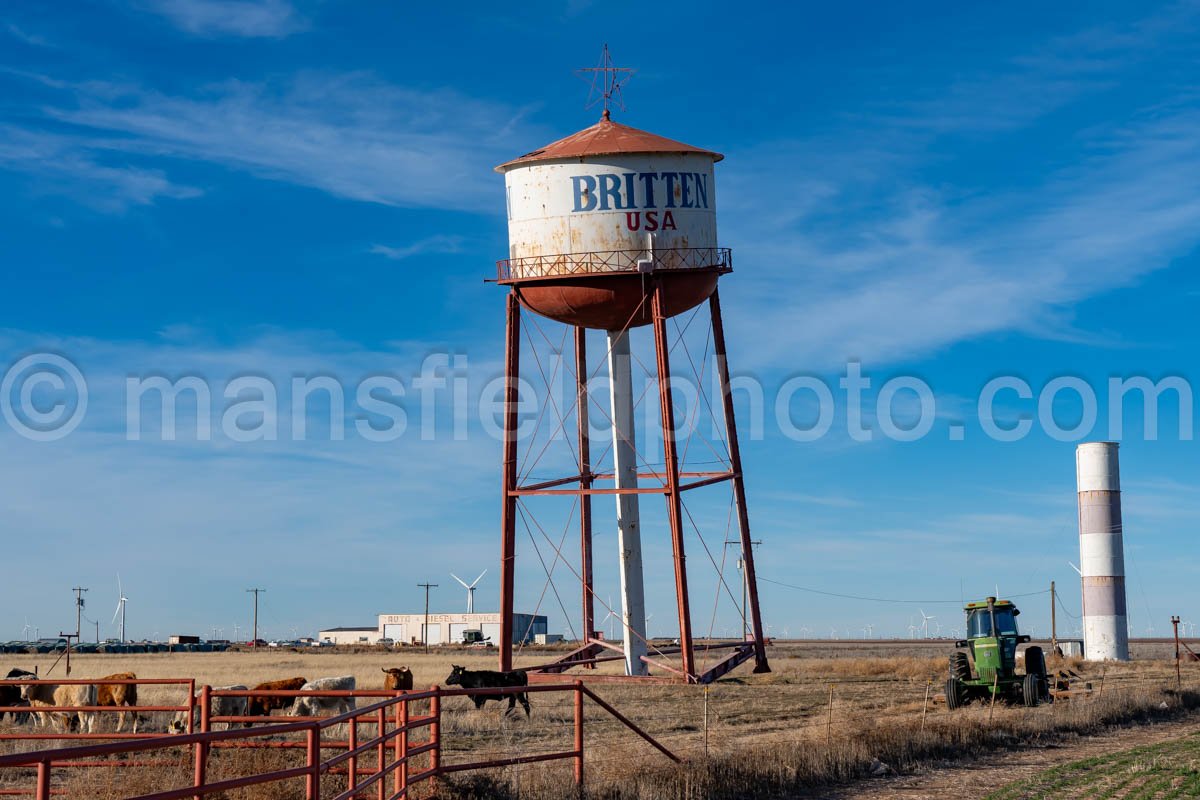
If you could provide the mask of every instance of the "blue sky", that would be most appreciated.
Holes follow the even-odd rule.
[[[58,442],[31,442],[0,421],[0,528],[20,570],[0,586],[0,640],[19,636],[27,620],[44,632],[72,626],[71,585],[90,586],[88,613],[108,630],[120,571],[134,637],[247,625],[250,586],[264,586],[263,621],[269,635],[372,622],[376,613],[415,609],[421,580],[438,582],[437,606],[455,610],[464,602],[450,576],[488,569],[478,606],[493,606],[497,590],[499,445],[472,424],[462,442],[446,435],[448,391],[437,396],[440,437],[376,443],[354,436],[256,442],[128,439],[123,391],[128,376],[200,374],[220,390],[237,376],[333,376],[349,384],[380,373],[414,377],[429,353],[465,356],[472,387],[496,377],[502,359],[503,293],[484,281],[507,251],[502,181],[492,166],[595,122],[574,68],[593,65],[605,41],[621,64],[637,68],[617,120],[727,154],[717,170],[721,240],[734,249],[736,271],[721,284],[733,367],[774,392],[792,376],[817,375],[834,386],[852,360],[878,385],[895,375],[919,376],[937,392],[937,421],[920,442],[854,441],[840,420],[820,442],[795,443],[770,423],[742,444],[763,578],[837,593],[922,601],[908,604],[845,600],[763,583],[764,612],[772,632],[904,634],[920,608],[951,628],[960,596],[1039,591],[1057,579],[1067,611],[1078,613],[1073,443],[1110,437],[1104,389],[1109,376],[1197,379],[1200,230],[1196,4],[1064,4],[730,7],[707,4],[529,3],[516,10],[293,0],[95,0],[64,8],[33,2],[8,7],[0,25],[0,368],[32,353],[60,353],[85,374],[91,395],[82,425]],[[1146,440],[1138,404],[1128,406],[1122,439],[1130,616],[1136,635],[1194,613],[1199,461],[1171,400],[1155,442]],[[981,387],[999,375],[1021,376],[1037,391],[1055,376],[1078,376],[1101,391],[1097,426],[1060,442],[1038,427],[1018,443],[988,440],[974,415]],[[650,631],[670,634],[671,592],[663,531],[648,522]],[[737,626],[728,603],[709,621],[715,577],[696,571],[697,629]],[[536,606],[545,577],[528,547],[522,551],[518,607]],[[1022,620],[1044,634],[1049,610],[1037,595]],[[1080,413],[1067,393],[1051,409],[1066,428]],[[1012,418],[1037,406],[1008,394],[1002,410]],[[573,616],[575,593],[560,566],[558,585]],[[616,593],[610,566],[598,565],[602,593]],[[545,596],[540,607],[565,631],[558,605]]]

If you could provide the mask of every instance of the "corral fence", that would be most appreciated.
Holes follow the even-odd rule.
[[[455,773],[553,761],[571,760],[575,785],[584,785],[584,698],[669,759],[678,763],[681,759],[578,680],[572,683],[479,689],[447,689],[435,686],[423,691],[288,691],[216,690],[204,685],[198,694],[189,689],[187,706],[143,706],[140,710],[185,711],[190,725],[195,715],[199,730],[177,735],[149,734],[8,734],[3,739],[78,738],[128,739],[124,741],[49,749],[0,756],[0,777],[33,785],[0,789],[0,795],[29,796],[42,800],[70,793],[54,779],[66,769],[88,767],[179,765],[180,761],[162,758],[172,750],[187,748],[191,777],[190,785],[133,796],[129,800],[178,800],[205,797],[245,787],[303,781],[305,800],[347,800],[374,795],[380,800],[412,797],[411,790],[423,785],[435,790],[439,778]],[[524,693],[571,693],[573,702],[573,744],[571,749],[475,761],[443,762],[442,699],[461,696],[502,698]],[[211,714],[212,700],[221,697],[256,697],[383,698],[371,704],[329,717],[220,716]],[[216,748],[296,748],[304,750],[304,765],[215,780],[209,778],[210,757]],[[346,779],[344,791],[323,794],[322,776],[341,775]],[[119,713],[122,709],[110,707],[53,708],[53,712]],[[212,726],[254,722],[259,726],[213,731]],[[186,680],[130,681],[130,683],[191,683]],[[7,707],[0,711],[30,712],[30,707]],[[44,681],[62,685],[68,681]],[[330,749],[337,754],[322,757]],[[70,681],[81,684],[99,681]]]

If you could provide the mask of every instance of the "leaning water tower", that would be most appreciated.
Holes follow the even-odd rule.
[[[694,683],[707,683],[752,658],[757,672],[769,672],[762,625],[718,293],[718,278],[731,272],[731,252],[717,243],[715,165],[723,155],[614,122],[606,104],[599,123],[496,167],[505,176],[510,256],[499,263],[497,283],[507,288],[503,462],[500,670],[512,669],[514,640],[523,638],[513,627],[517,524],[525,503],[546,495],[568,496],[578,503],[582,647],[558,661],[530,669],[531,678],[557,674],[573,667],[594,668],[598,662],[623,660],[627,677],[645,676],[651,672]],[[573,328],[577,436],[572,444],[578,472],[534,483],[527,483],[518,436],[523,314],[527,311]],[[694,639],[685,553],[688,542],[684,493],[722,483],[732,486],[741,561],[743,635],[735,642]],[[716,373],[727,458],[721,469],[693,472],[682,466],[676,440],[676,400],[672,385],[667,320],[706,303]],[[665,497],[679,627],[678,643],[652,645],[648,635],[643,581],[642,512],[650,503],[659,514]],[[639,335],[653,339],[652,372],[662,432],[661,449],[651,457],[638,452],[631,341]],[[620,579],[620,610],[613,609],[621,628],[620,644],[605,639],[596,624],[593,558],[616,557]],[[611,421],[612,440],[593,443],[611,459],[606,470],[592,463],[588,407],[596,408]],[[608,366],[608,398],[589,397],[588,376],[606,359]],[[587,329],[604,331],[604,359],[588,361]],[[617,551],[593,552],[593,532],[613,532]],[[615,519],[607,526],[593,517],[593,502],[614,502]],[[718,658],[705,667],[697,661],[698,652]]]

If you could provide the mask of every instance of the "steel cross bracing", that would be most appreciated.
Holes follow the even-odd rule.
[[[632,356],[648,378],[634,408],[641,407],[656,386],[662,435],[653,445],[662,450],[660,460],[634,448],[639,482],[636,488],[613,488],[614,473],[596,469],[611,455],[613,440],[595,454],[588,431],[593,418],[613,425],[609,410],[592,397],[588,384],[603,371],[611,352],[589,365],[586,330],[565,325],[562,337],[548,335],[545,326],[560,324],[521,311],[519,284],[508,295],[505,371],[500,668],[513,668],[512,629],[518,519],[546,576],[533,614],[537,615],[549,592],[568,621],[572,618],[553,578],[560,562],[580,584],[583,647],[556,662],[528,669],[537,674],[555,674],[575,666],[594,668],[597,663],[622,659],[604,652],[623,649],[601,639],[596,630],[596,605],[613,612],[594,587],[592,498],[598,495],[638,494],[663,496],[667,504],[667,526],[672,547],[680,637],[677,646],[661,646],[640,635],[650,653],[642,658],[648,665],[691,682],[708,682],[753,657],[756,672],[768,671],[741,468],[718,294],[691,312],[685,322],[662,315],[664,284],[648,274],[644,296],[620,333],[627,333],[649,306],[654,348],[653,367]],[[723,484],[731,487],[722,543],[736,518],[743,552],[748,608],[743,606],[725,579],[725,546],[718,564],[684,495],[693,490]],[[712,614],[706,638],[697,647],[692,627],[686,555],[691,530],[717,575]],[[519,392],[523,351],[528,353],[546,391],[523,447],[518,440]],[[683,425],[687,436],[677,437],[675,392],[671,380],[671,356],[680,355],[696,385],[695,399]],[[714,643],[713,631],[722,595],[727,596],[753,633],[752,641]],[[551,536],[532,508],[540,497],[572,500],[561,535]],[[705,389],[710,370],[720,395],[722,437],[715,442],[700,434],[705,419],[718,429],[716,404]],[[690,348],[685,334],[705,311],[711,322],[699,353]],[[571,528],[577,523],[580,535],[578,569],[563,552]],[[697,437],[714,458],[699,464],[688,461]],[[570,394],[561,405],[552,388],[559,379],[572,382]],[[533,478],[545,460],[559,474]],[[713,663],[699,664],[697,656],[729,651]],[[547,348],[558,357],[548,368],[538,350]],[[561,466],[569,454],[572,472],[564,475]],[[574,364],[564,357],[570,341]]]

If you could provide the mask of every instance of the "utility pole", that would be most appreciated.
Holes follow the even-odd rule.
[[[1057,652],[1056,606],[1056,592],[1055,581],[1052,580],[1050,586],[1051,608],[1051,626],[1052,652]]]
[[[749,623],[747,617],[748,595],[748,579],[745,568],[745,554],[743,551],[741,556],[737,562],[737,567],[742,579],[742,604],[741,613],[743,625],[743,641],[745,641],[749,632]],[[727,540],[724,545],[741,545],[740,540]],[[751,546],[759,546],[763,544],[762,540],[751,540]]]
[[[254,609],[253,614],[253,638],[251,644],[251,648],[257,648],[258,636],[258,602],[259,594],[265,592],[265,589],[257,588],[246,589],[246,593],[252,593],[254,597],[253,605]]]
[[[99,624],[98,621],[94,621],[95,629],[95,640],[98,645],[100,641],[99,636],[98,628]]]
[[[1171,618],[1174,634],[1175,656],[1175,666],[1177,681],[1177,690],[1181,688],[1180,659],[1179,634],[1179,628],[1180,618],[1174,614]]]
[[[66,649],[65,654],[66,660],[66,664],[65,668],[67,677],[69,678],[71,673],[71,639],[75,638],[78,645],[79,639],[78,634],[74,634],[67,632],[60,632],[59,637],[66,640]],[[53,669],[53,664],[50,668]]]
[[[422,636],[426,655],[429,651],[429,601],[430,589],[439,586],[436,584],[426,583],[416,584],[425,590],[425,599],[424,628]]]
[[[82,594],[90,589],[81,587],[73,587],[76,597],[76,606],[77,624],[75,636],[78,642],[81,631],[81,613],[85,603]]]

